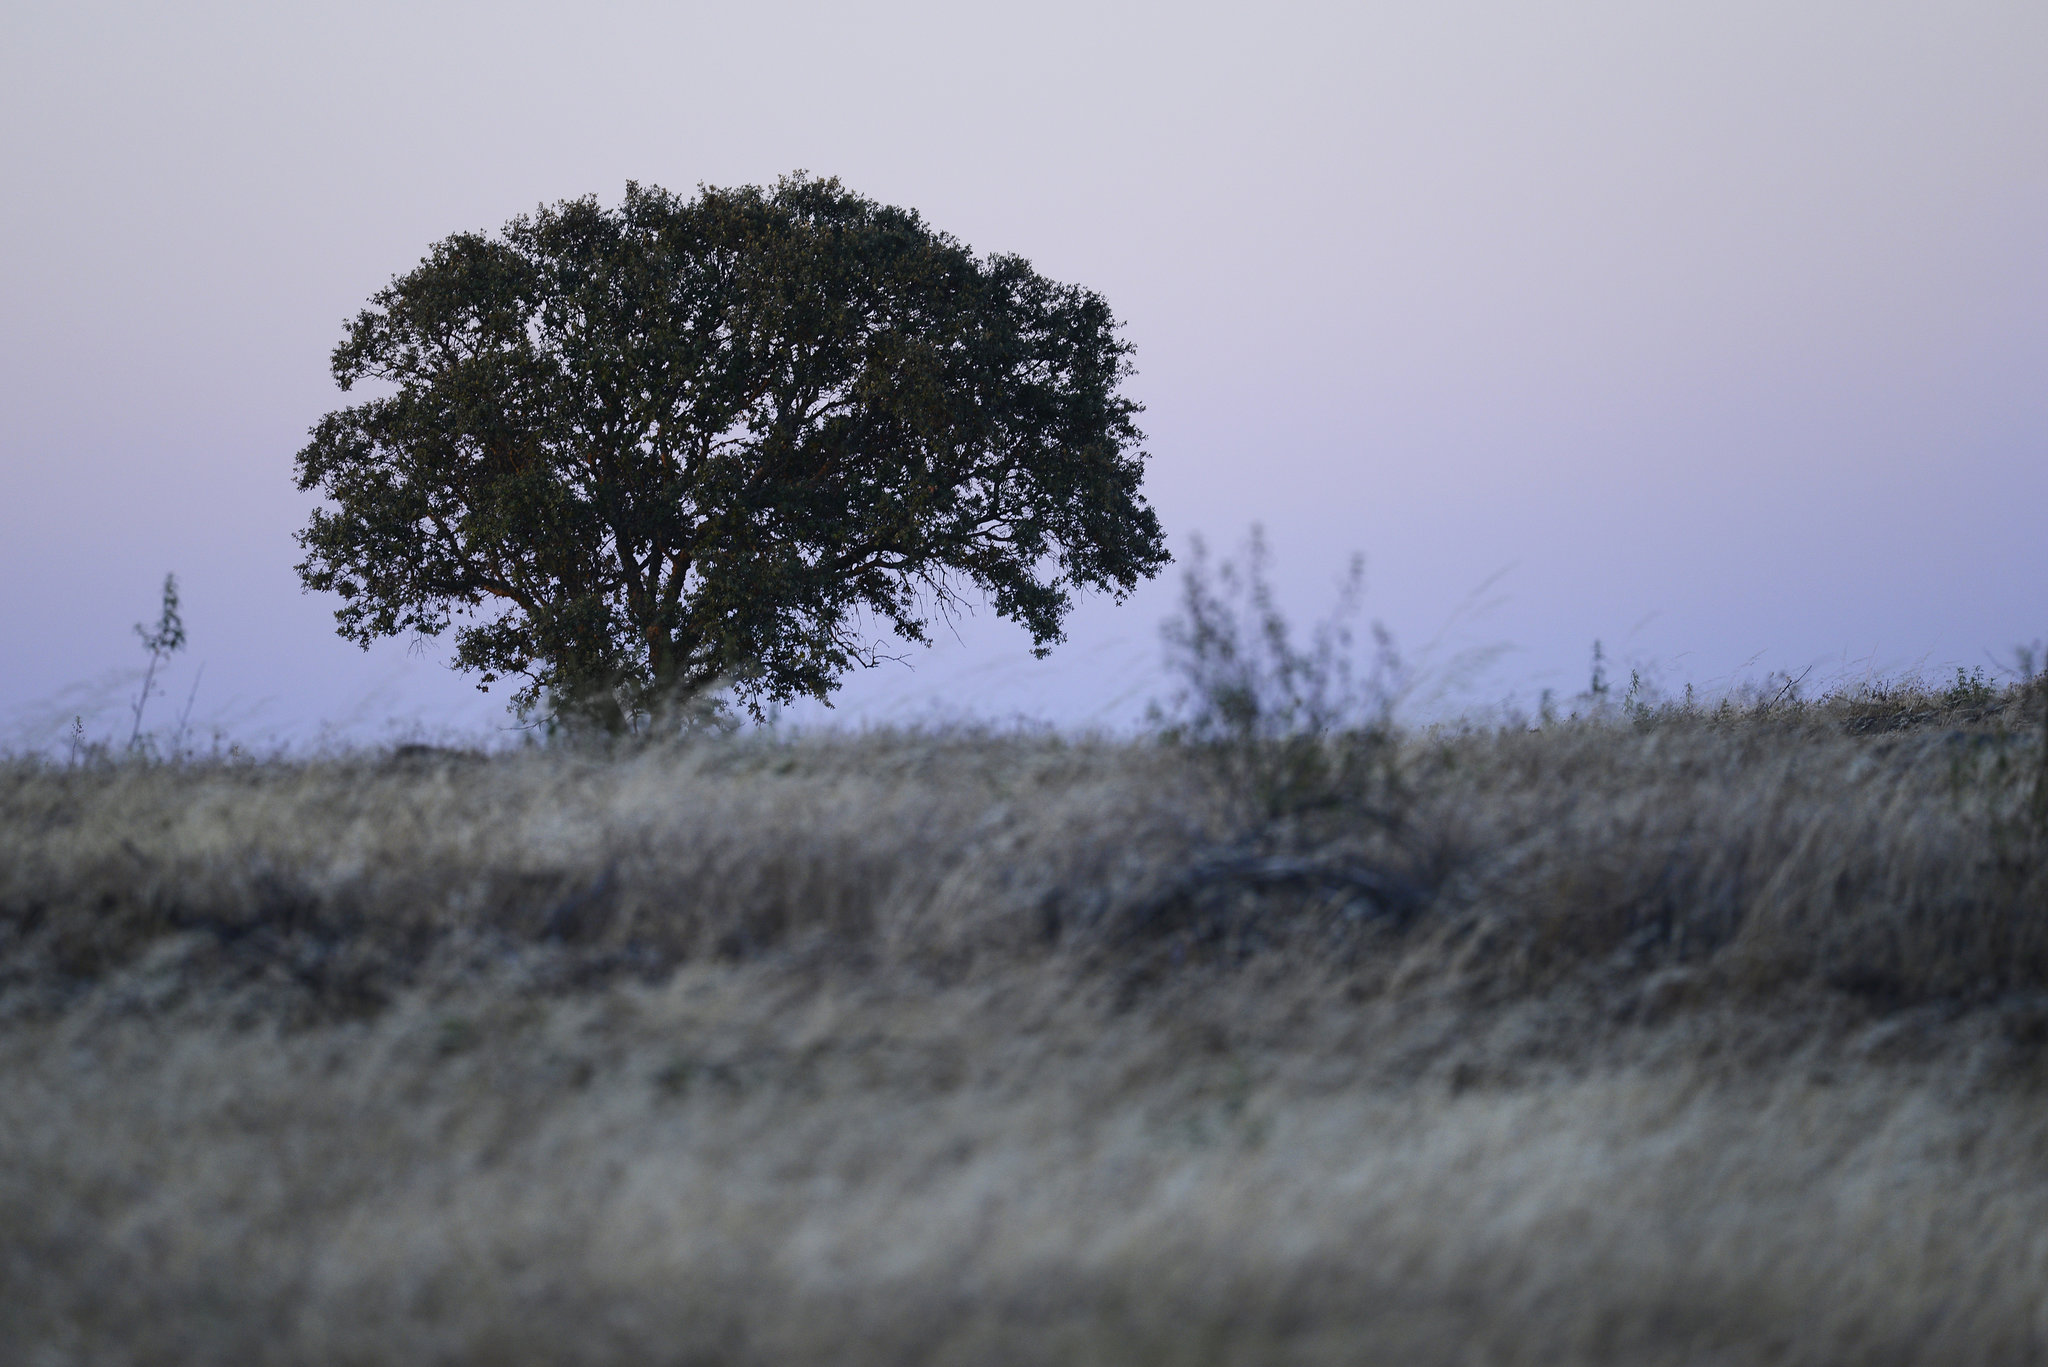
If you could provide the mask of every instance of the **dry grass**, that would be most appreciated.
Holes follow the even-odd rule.
[[[1711,715],[1672,711],[1533,731],[1412,734],[1347,755],[965,736],[723,743],[612,754],[409,755],[238,765],[10,767],[0,781],[0,1344],[20,1362],[562,1363],[1489,1362],[2036,1362],[2048,1351],[2048,863],[2033,803],[2044,740],[2023,699],[1906,693]]]

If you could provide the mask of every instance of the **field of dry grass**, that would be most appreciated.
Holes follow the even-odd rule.
[[[0,1358],[27,1363],[2032,1363],[2048,1359],[2048,853],[2038,699],[1900,691],[1806,704],[1219,747],[990,735],[745,739],[613,751],[417,752],[254,763],[11,765],[0,771]]]

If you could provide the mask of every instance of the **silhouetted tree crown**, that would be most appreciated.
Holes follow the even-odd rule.
[[[1126,593],[1168,561],[1158,520],[1143,498],[1138,405],[1120,393],[1131,349],[1099,294],[1044,279],[1018,256],[977,256],[909,212],[800,175],[767,188],[704,189],[692,200],[631,183],[616,211],[586,197],[512,220],[500,235],[456,234],[373,298],[332,355],[338,385],[384,381],[387,394],[325,415],[297,459],[297,486],[327,499],[299,534],[304,585],[341,595],[337,629],[352,641],[456,628],[456,666],[523,681],[514,701],[619,726],[723,680],[750,706],[830,693],[849,667],[876,662],[880,622],[906,641],[925,641],[932,618],[982,598],[1029,630],[1039,655],[1058,640],[1076,589]]]

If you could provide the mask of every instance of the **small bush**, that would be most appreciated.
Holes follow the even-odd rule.
[[[1206,756],[1244,807],[1247,821],[1268,826],[1327,812],[1364,817],[1390,828],[1399,825],[1397,749],[1393,713],[1407,676],[1389,633],[1376,622],[1370,629],[1374,647],[1370,663],[1360,664],[1355,624],[1363,588],[1363,558],[1354,557],[1339,585],[1337,603],[1301,643],[1275,597],[1268,574],[1270,555],[1260,529],[1252,529],[1241,560],[1212,564],[1206,547],[1198,538],[1184,574],[1181,611],[1162,628],[1169,668],[1182,683],[1171,705],[1152,713],[1164,739]]]

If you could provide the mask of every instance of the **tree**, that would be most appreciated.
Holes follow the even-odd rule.
[[[432,637],[454,626],[456,667],[523,681],[514,703],[622,729],[717,684],[730,684],[749,707],[830,693],[848,668],[880,659],[880,623],[908,642],[926,641],[932,620],[983,600],[1030,631],[1037,655],[1058,641],[1076,590],[1105,589],[1119,599],[1169,561],[1157,517],[1142,497],[1139,405],[1120,393],[1131,353],[1101,295],[1045,279],[1018,256],[978,256],[910,211],[876,204],[828,180],[793,176],[767,188],[703,189],[691,200],[631,183],[616,211],[585,197],[512,219],[500,235],[456,234],[371,299],[332,356],[338,385],[381,380],[389,393],[325,415],[296,459],[297,486],[327,499],[300,533],[302,583],[341,595],[337,630],[359,644],[406,631]]]

